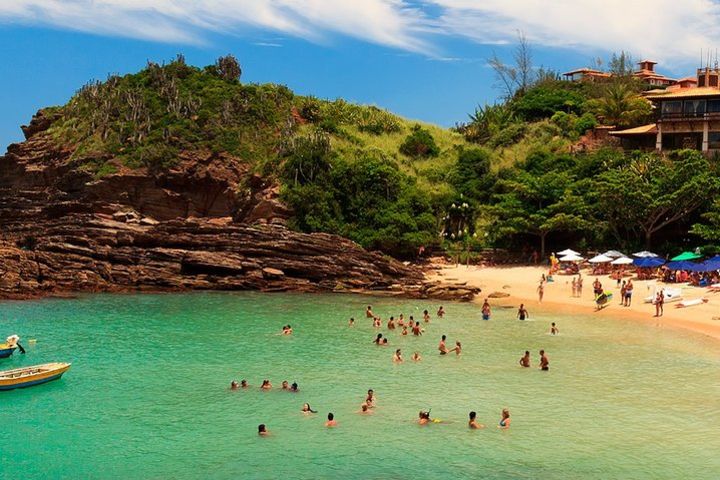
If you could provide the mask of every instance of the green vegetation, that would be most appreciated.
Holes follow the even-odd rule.
[[[641,152],[625,153],[616,148],[575,149],[585,141],[583,135],[598,124],[632,126],[647,120],[651,113],[649,103],[638,95],[644,87],[628,77],[628,56],[624,53],[609,63],[618,73],[614,80],[600,84],[563,82],[550,70],[534,68],[527,43],[515,53],[516,66],[505,66],[496,56],[490,61],[507,93],[502,103],[477,107],[466,122],[451,130],[410,121],[378,108],[296,95],[283,85],[240,84],[242,69],[233,56],[224,57],[206,68],[188,67],[181,56],[164,66],[151,63],[141,72],[86,85],[64,106],[51,110],[56,117],[49,133],[60,143],[74,145],[73,163],[99,177],[115,174],[121,167],[157,171],[173,167],[181,151],[215,152],[246,163],[252,170],[281,185],[281,199],[294,210],[291,226],[302,231],[339,233],[369,248],[401,257],[413,257],[420,246],[442,248],[458,257],[474,248],[489,247],[545,249],[557,245],[634,248],[690,246],[694,242],[720,243],[720,203],[711,203],[719,191],[717,161],[691,151],[681,151],[666,157]]]

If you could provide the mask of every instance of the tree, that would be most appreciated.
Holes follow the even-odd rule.
[[[216,71],[218,75],[225,80],[230,81],[239,81],[242,73],[242,70],[238,61],[234,56],[229,54],[218,58],[215,65]]]
[[[677,152],[670,157],[663,157],[656,154],[641,154],[632,159],[629,163],[607,170],[600,175],[596,185],[599,210],[605,218],[611,232],[621,244],[626,245],[637,239],[643,239],[646,249],[651,247],[653,235],[662,229],[686,218],[704,204],[719,191],[718,179],[714,174],[708,161],[700,152],[689,150]]]
[[[635,125],[648,119],[652,113],[652,107],[649,101],[635,93],[631,87],[625,82],[617,82],[608,83],[603,89],[601,97],[589,100],[586,104],[587,108],[594,113],[597,117],[602,118],[605,125],[613,125],[624,127]]]
[[[533,63],[531,47],[523,32],[518,31],[518,44],[513,53],[514,65],[508,65],[499,58],[495,52],[488,62],[495,73],[498,87],[503,91],[503,95],[506,100],[513,98],[517,94],[523,95],[527,90],[535,81],[535,74]]]
[[[614,53],[613,54],[609,62],[609,73],[617,77],[630,77],[634,71],[634,62],[630,53],[621,50],[620,54]]]
[[[540,244],[541,256],[545,255],[547,237],[550,233],[559,231],[576,232],[588,230],[593,226],[589,207],[576,189],[575,180],[571,174],[565,171],[548,171],[543,174],[521,170],[513,172],[512,179],[506,178],[500,182],[501,193],[496,196],[496,204],[490,208],[496,219],[493,227],[495,240],[500,240],[518,235],[532,235],[538,237]]]

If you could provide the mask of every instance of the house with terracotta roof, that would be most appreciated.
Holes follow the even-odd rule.
[[[610,133],[613,137],[619,138],[625,148],[651,148],[652,143],[657,151],[687,148],[708,152],[720,151],[720,70],[717,66],[713,68],[707,67],[697,69],[696,87],[659,90],[645,96],[653,102],[657,118],[656,123]]]
[[[588,68],[580,68],[562,74],[567,81],[595,81],[609,79],[612,75],[609,73],[603,72],[599,70]]]
[[[632,76],[641,80],[649,85],[661,87],[664,87],[676,84],[678,81],[655,71],[656,62],[649,60],[644,60],[638,63],[639,69],[633,72]],[[562,74],[567,81],[601,81],[612,77],[611,73],[589,68],[580,68]]]

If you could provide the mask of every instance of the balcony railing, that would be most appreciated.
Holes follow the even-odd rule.
[[[720,112],[693,113],[681,112],[679,113],[661,113],[659,117],[659,121],[670,120],[686,120],[690,121],[695,120],[720,120]]]

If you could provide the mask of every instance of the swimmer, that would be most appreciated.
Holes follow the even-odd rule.
[[[429,323],[430,321],[430,316],[428,312],[428,310],[424,310],[423,314],[423,318],[425,323]]]
[[[552,322],[551,325],[550,333],[553,335],[557,335],[559,333],[559,329],[556,326],[555,322]]]
[[[529,318],[529,314],[527,310],[524,306],[524,304],[521,304],[518,311],[517,318],[520,320],[525,320]]]
[[[502,410],[502,417],[500,422],[499,423],[498,428],[501,429],[509,429],[511,421],[510,417],[510,413],[508,409],[506,408]]]
[[[401,313],[398,320],[397,324],[398,326],[402,326],[405,325],[404,317],[405,316]]]
[[[374,318],[375,316],[372,310],[371,304],[370,306],[369,304],[366,310],[366,317],[369,318]]]
[[[283,381],[281,385],[281,389],[284,390],[289,390],[289,382],[287,381]]]
[[[484,302],[481,310],[482,314],[482,319],[485,320],[489,320],[491,315],[491,308],[487,298],[486,298]]]
[[[373,414],[373,412],[371,411],[366,403],[364,403],[361,405],[361,409],[357,413],[366,415]]]
[[[283,334],[286,335],[290,335],[294,332],[293,331],[292,327],[288,324],[287,326],[283,328]]]
[[[272,389],[272,385],[269,380],[265,379],[262,384],[260,388],[263,390],[268,390]]]
[[[238,381],[234,380],[231,382],[230,389],[233,390],[237,390],[239,387]]]
[[[349,327],[353,327],[355,323],[355,321],[353,317],[351,317],[348,324]]]
[[[240,384],[241,388],[249,388],[249,386],[247,382],[247,380],[243,379]]]
[[[413,335],[417,336],[421,336],[422,334],[422,333],[419,322],[415,322],[414,326],[412,328]]]
[[[258,435],[262,436],[266,436],[269,435],[270,432],[266,429],[266,425],[264,424],[260,424],[258,427]]]
[[[290,387],[290,392],[296,393],[299,392],[298,385],[296,382],[293,382]]]
[[[310,407],[309,403],[304,403],[302,407],[301,412],[305,414],[313,414],[318,412],[314,410]]]
[[[388,340],[387,338],[383,338],[382,343],[381,345],[384,346],[388,346]]]
[[[440,318],[442,318],[444,316],[445,312],[443,306],[440,306],[437,312],[437,316]]]
[[[461,355],[462,347],[461,343],[458,341],[456,341],[456,346],[448,351],[448,353],[449,353],[454,351],[458,357],[459,356]]]
[[[408,333],[407,326],[403,326],[403,328],[401,334],[401,335],[405,336],[409,334]]]
[[[395,317],[391,316],[387,324],[387,325],[388,330],[393,330],[395,329],[395,325],[394,318]]]
[[[375,400],[374,391],[373,389],[369,389],[367,393],[367,396],[365,402],[369,408],[373,408],[375,405]]]
[[[540,369],[543,371],[548,371],[549,369],[549,361],[547,356],[546,355],[544,350],[540,350],[539,352],[540,356]]]
[[[418,421],[419,425],[426,425],[432,422],[429,411],[425,412],[424,411],[420,411],[419,413],[419,417]]]
[[[381,346],[382,338],[383,334],[382,333],[378,333],[374,341],[372,342],[379,346],[380,344]]]
[[[438,346],[438,349],[441,355],[445,355],[449,352],[445,344],[446,339],[446,335],[442,335],[441,340]]]
[[[526,350],[524,355],[519,361],[520,366],[527,368],[530,367],[530,352]]]
[[[335,419],[334,418],[334,414],[332,413],[328,413],[327,420],[325,423],[325,426],[328,427],[336,427],[337,425],[337,423]]]
[[[376,328],[380,328],[381,326],[381,321],[380,317],[374,317],[373,322],[373,327]]]
[[[393,356],[392,361],[395,363],[402,363],[403,361],[401,353],[401,349],[397,349],[394,355]]]
[[[469,414],[469,418],[468,425],[470,429],[480,429],[485,428],[485,425],[481,424],[479,424],[476,420],[476,412],[472,410]]]
[[[421,361],[421,355],[417,351],[411,356],[412,361],[418,362],[416,361]]]

